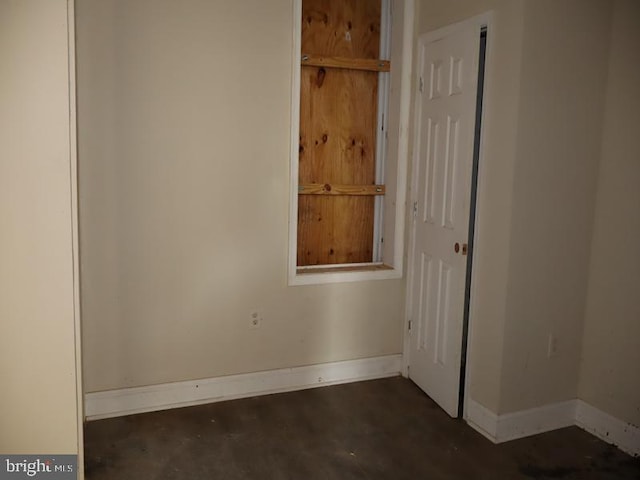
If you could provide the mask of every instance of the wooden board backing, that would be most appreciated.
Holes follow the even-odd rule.
[[[375,185],[375,167],[378,73],[374,71],[302,66],[301,73],[299,184]],[[298,195],[298,239],[297,262],[298,266],[345,263],[372,262],[374,207],[374,196],[314,195]],[[303,0],[302,27],[302,51],[314,55],[329,57],[362,58],[377,59],[379,55],[380,29],[380,0]]]
[[[300,109],[299,183],[375,184],[375,160],[377,115],[377,92],[378,76],[376,72],[338,70],[313,67],[303,67],[301,78],[301,97],[305,98]]]
[[[303,0],[302,11],[302,52],[315,55],[375,59],[379,58],[380,36],[381,4],[380,0]]]

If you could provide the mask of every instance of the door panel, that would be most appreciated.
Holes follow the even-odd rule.
[[[470,199],[480,31],[478,26],[470,26],[431,41],[426,37],[421,38],[419,45],[419,91],[416,112],[416,135],[414,185],[414,217],[412,233],[410,316],[413,325],[409,352],[410,362],[409,377],[452,416],[457,416],[460,376],[465,286]]]

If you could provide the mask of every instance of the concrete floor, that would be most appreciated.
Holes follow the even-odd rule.
[[[499,445],[494,445],[461,421],[451,419],[409,380],[392,378],[226,402],[91,422],[85,428],[86,479],[90,480],[221,479],[280,479],[305,480],[328,479],[426,479],[430,480],[447,479],[640,479],[640,458],[633,458],[577,428],[573,427]]]

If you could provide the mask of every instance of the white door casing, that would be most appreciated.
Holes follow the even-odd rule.
[[[464,23],[419,37],[418,46],[418,92],[416,98],[414,165],[412,195],[414,214],[411,235],[410,276],[408,308],[411,328],[409,344],[409,377],[450,415],[456,417],[458,413],[467,256],[475,118],[478,72],[480,24]]]

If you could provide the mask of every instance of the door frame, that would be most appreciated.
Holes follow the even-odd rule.
[[[487,30],[484,71],[483,105],[481,115],[481,125],[476,186],[476,197],[474,231],[474,251],[471,257],[471,287],[469,291],[469,303],[466,357],[465,364],[461,364],[464,374],[463,420],[468,418],[469,385],[472,374],[471,364],[473,343],[474,325],[473,319],[476,307],[475,295],[476,275],[476,263],[480,252],[476,246],[484,244],[479,240],[482,234],[482,216],[478,214],[483,208],[483,201],[486,197],[484,187],[486,185],[485,170],[482,166],[484,162],[485,141],[489,116],[488,111],[490,107],[485,100],[490,97],[493,49],[493,12],[489,11],[462,21],[419,35],[415,42],[414,51],[418,52],[421,44],[432,42],[462,30],[476,28],[479,36],[482,28]],[[413,280],[416,267],[412,262],[415,251],[415,224],[410,216],[407,232],[409,239],[407,262],[407,282],[405,304],[402,368],[402,375],[408,379],[410,362],[410,339],[409,323],[412,319],[411,307],[412,303]],[[414,57],[413,79],[413,122],[410,130],[412,150],[411,157],[411,172],[409,178],[410,189],[408,198],[409,206],[408,211],[413,212],[413,204],[417,201],[418,179],[415,175],[417,168],[417,116],[420,112],[419,105],[420,97],[418,93],[419,81],[418,59]]]

